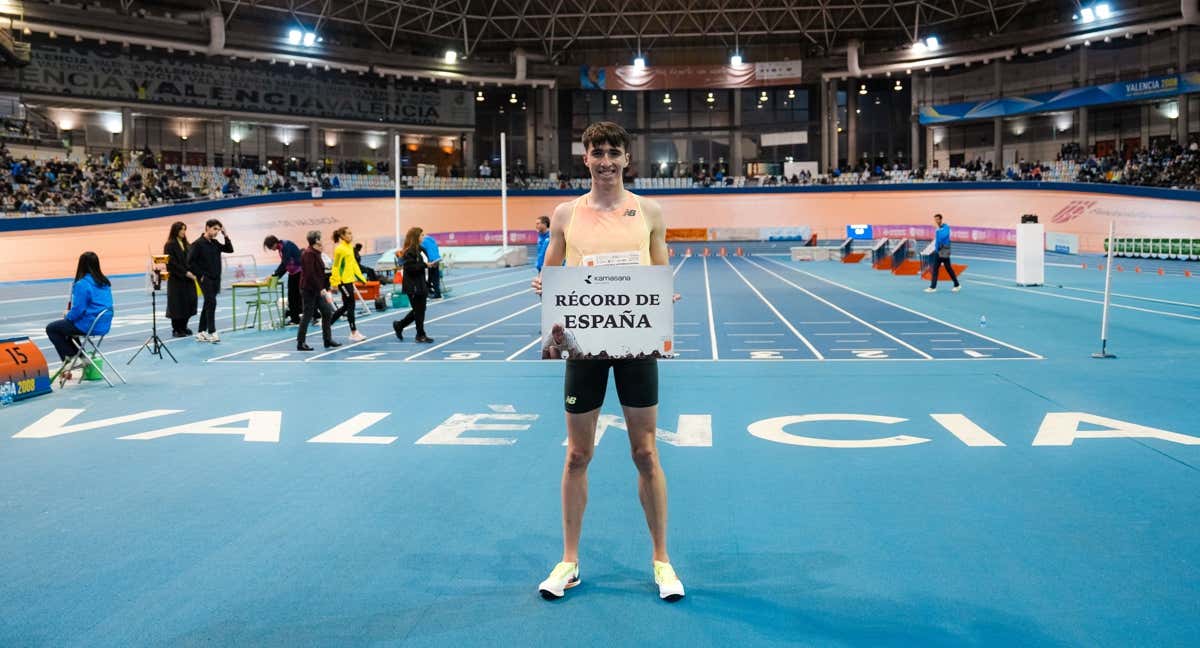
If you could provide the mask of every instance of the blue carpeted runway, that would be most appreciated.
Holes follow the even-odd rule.
[[[136,277],[116,280],[118,324],[104,346],[131,384],[82,383],[0,411],[0,646],[257,645],[749,645],[1194,645],[1200,635],[1200,496],[1200,430],[1193,396],[1200,391],[1200,278],[1127,272],[1114,275],[1110,346],[1119,359],[1096,361],[1103,279],[1093,259],[1049,254],[1046,287],[1015,287],[1011,249],[955,245],[968,267],[961,293],[922,293],[925,282],[856,265],[790,262],[784,245],[746,246],[754,255],[690,257],[676,256],[678,359],[661,362],[660,448],[670,490],[670,553],[689,595],[674,606],[658,601],[650,568],[650,547],[613,389],[603,411],[581,553],[582,585],[557,602],[543,602],[534,589],[561,555],[559,480],[563,461],[562,367],[535,359],[539,301],[527,288],[531,269],[455,270],[447,279],[454,292],[428,310],[429,346],[395,340],[390,325],[404,310],[361,317],[366,341],[326,352],[295,352],[294,330],[223,332],[220,345],[170,340],[179,365],[143,355],[127,368],[123,364],[148,335],[150,304]],[[61,315],[67,283],[0,285],[0,337],[26,333],[48,348],[41,327]],[[230,327],[228,294],[222,296],[219,326]]]

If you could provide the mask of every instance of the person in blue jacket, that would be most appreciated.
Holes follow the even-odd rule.
[[[960,285],[950,260],[951,246],[949,226],[943,223],[943,218],[941,214],[934,214],[934,220],[936,225],[934,263],[931,274],[931,284],[924,292],[934,292],[937,288],[939,271],[943,264],[954,284],[952,291],[957,293],[960,289]]]
[[[280,256],[281,262],[271,275],[281,279],[285,273],[288,277],[288,284],[287,313],[290,323],[295,324],[300,324],[302,301],[300,289],[301,255],[301,249],[291,240],[280,239],[272,234],[264,238],[263,246],[265,250],[277,251]]]
[[[113,300],[110,280],[102,272],[97,254],[88,250],[79,257],[69,308],[62,319],[52,322],[46,326],[46,333],[61,359],[65,361],[79,350],[71,339],[87,334],[90,327],[93,335],[103,335],[109,332],[113,315]],[[96,321],[97,315],[106,310],[105,315]]]
[[[538,217],[535,226],[538,236],[536,264],[537,272],[540,274],[543,268],[545,255],[550,239],[550,220],[548,216],[543,215]]]
[[[437,242],[432,236],[424,235],[421,241],[420,246],[424,252],[428,260],[427,264],[428,270],[427,278],[429,299],[439,299],[443,296],[441,295],[440,274],[440,266],[441,258]]]

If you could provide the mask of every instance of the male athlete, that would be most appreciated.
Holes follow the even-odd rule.
[[[943,217],[940,213],[933,216],[936,228],[934,246],[935,244],[935,260],[931,274],[931,284],[924,292],[936,292],[940,268],[944,266],[953,282],[952,292],[958,292],[961,287],[950,260],[951,250],[951,235],[949,226],[943,223]]]
[[[568,445],[561,485],[564,541],[562,559],[538,588],[544,598],[553,600],[580,583],[578,549],[587,497],[587,468],[593,455],[597,422],[611,367],[629,434],[632,456],[638,471],[638,490],[653,545],[652,571],[662,599],[675,602],[684,596],[684,588],[671,566],[667,550],[667,502],[666,479],[659,462],[655,439],[658,397],[657,359],[586,360],[566,359],[564,389]],[[630,135],[620,125],[601,121],[588,127],[583,134],[584,160],[592,179],[591,190],[581,198],[558,205],[551,218],[550,239],[544,262],[546,267],[567,266],[620,264],[663,265],[669,264],[662,211],[655,201],[638,197],[624,189],[622,175],[629,162]],[[540,295],[541,274],[531,284]]]

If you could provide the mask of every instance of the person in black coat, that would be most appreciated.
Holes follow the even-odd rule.
[[[167,316],[172,321],[172,337],[186,337],[193,334],[187,325],[189,320],[197,311],[196,277],[188,268],[188,252],[190,248],[187,238],[187,226],[182,222],[176,222],[171,225],[169,237],[164,245],[163,252],[168,258],[166,266],[168,272],[167,293]]]
[[[297,337],[297,350],[302,351],[313,351],[312,347],[306,344],[306,337],[309,325],[319,312],[322,322],[322,332],[323,342],[326,349],[339,347],[341,344],[333,340],[331,327],[335,318],[322,255],[321,232],[314,230],[307,233],[306,239],[309,245],[301,254],[301,267],[299,283],[303,306]]]
[[[221,253],[232,253],[234,249],[220,221],[216,219],[206,221],[204,234],[194,242],[188,254],[188,267],[197,278],[204,297],[196,338],[200,342],[219,342],[220,339],[216,332],[215,317],[217,294],[219,293],[222,269]],[[217,235],[224,235],[224,242],[219,244],[216,240]]]
[[[426,277],[427,264],[420,245],[423,233],[422,228],[414,227],[407,232],[401,253],[397,255],[397,265],[402,265],[403,278],[402,283],[402,290],[409,298],[411,309],[402,320],[393,322],[393,328],[398,339],[403,340],[403,329],[408,325],[415,322],[417,335],[416,341],[422,343],[432,343],[434,340],[426,336],[424,325],[428,287]]]

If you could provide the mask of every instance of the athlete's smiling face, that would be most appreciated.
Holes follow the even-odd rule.
[[[629,163],[629,157],[627,152],[619,146],[614,146],[603,142],[601,143],[592,143],[586,150],[584,156],[584,162],[589,170],[594,185],[609,186],[621,183],[623,171]]]

